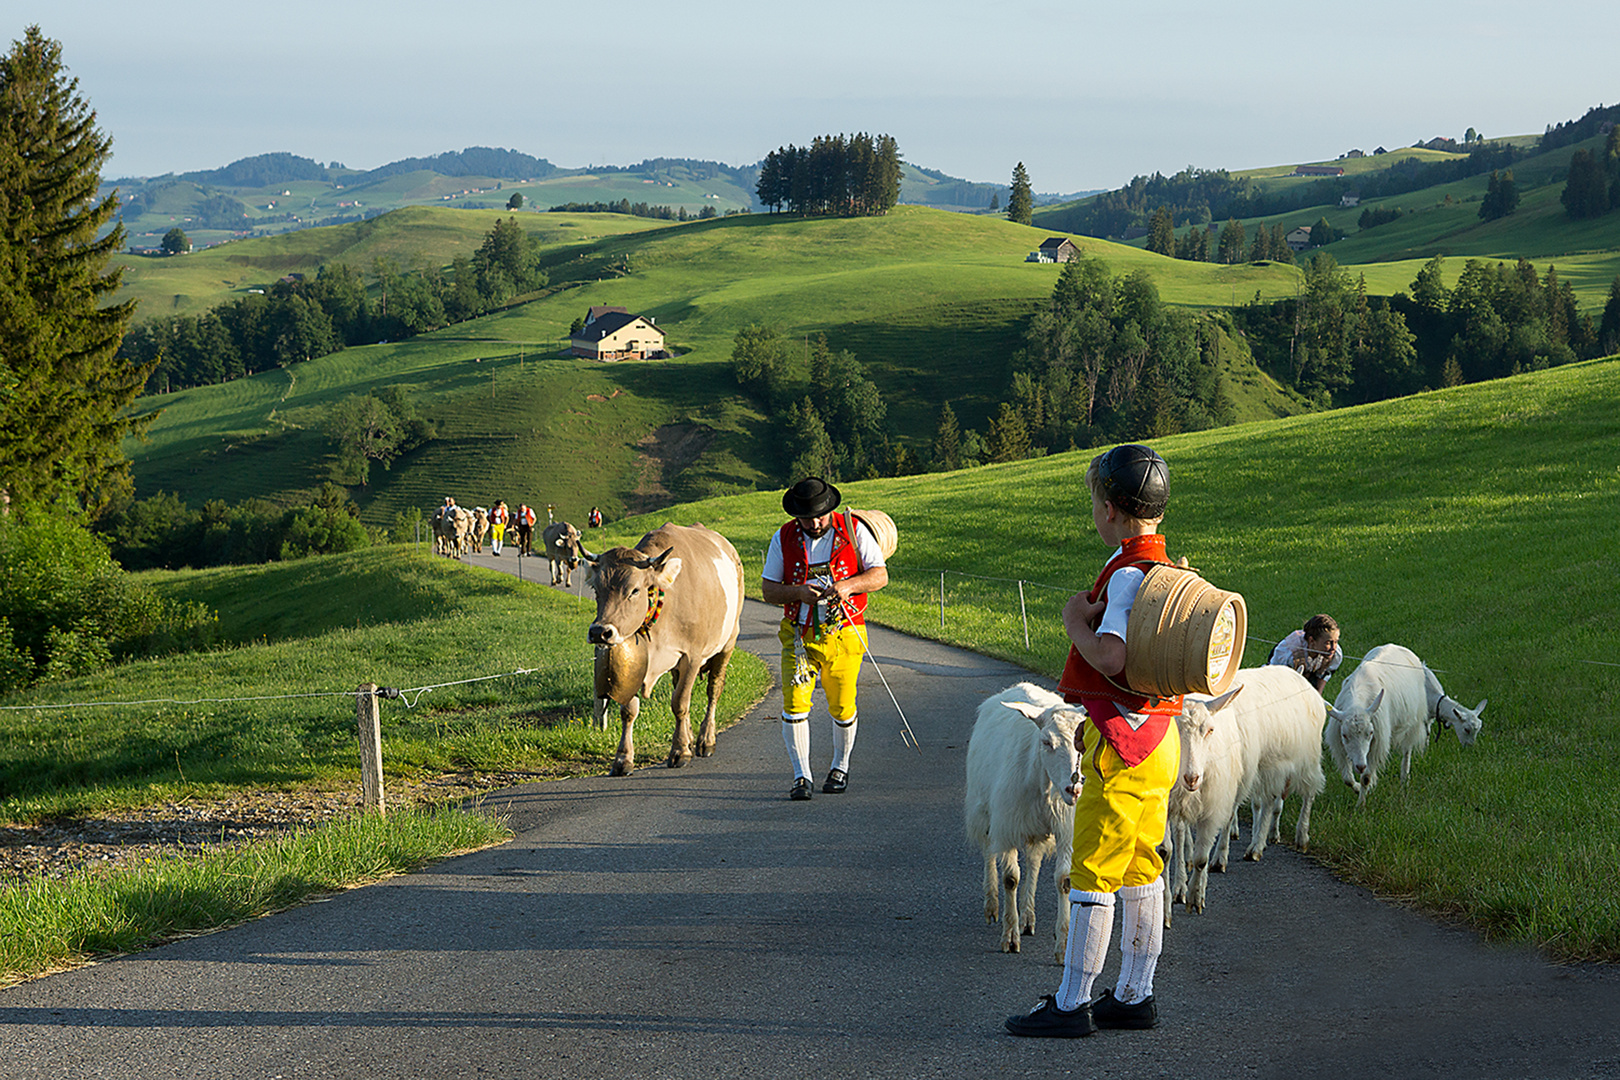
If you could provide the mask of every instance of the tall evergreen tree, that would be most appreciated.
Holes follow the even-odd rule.
[[[1009,221],[1026,225],[1032,224],[1033,204],[1033,196],[1030,178],[1021,160],[1015,167],[1012,177],[1011,190],[1008,201],[1006,216]]]
[[[1234,219],[1230,219],[1220,232],[1217,262],[1228,265],[1233,265],[1244,261],[1244,249],[1246,240],[1245,231],[1242,225]]]
[[[962,468],[961,432],[956,414],[947,400],[942,406],[938,425],[932,448],[932,467],[937,470],[950,471]]]
[[[1175,242],[1173,216],[1169,208],[1161,205],[1155,211],[1151,220],[1146,247],[1148,251],[1167,256],[1173,256],[1175,252]]]
[[[1560,198],[1569,216],[1578,219],[1600,216],[1609,209],[1608,178],[1602,165],[1587,150],[1576,150],[1571,158],[1565,188]]]
[[[1599,350],[1605,355],[1620,353],[1620,275],[1617,275],[1611,284],[1607,300],[1597,332]]]
[[[1517,208],[1519,201],[1519,194],[1511,170],[1505,170],[1500,176],[1494,169],[1490,174],[1486,194],[1481,202],[1478,215],[1482,220],[1491,221],[1512,214]]]
[[[62,63],[60,44],[42,36],[36,25],[0,61],[0,365],[11,390],[0,395],[0,492],[16,500],[43,500],[65,495],[98,513],[114,494],[132,487],[122,445],[125,436],[146,425],[124,414],[155,365],[133,366],[115,355],[134,311],[134,300],[108,304],[120,282],[121,270],[106,271],[107,260],[124,242],[124,229],[112,223],[119,203],[116,192],[97,202],[100,169],[109,157],[111,144]]]

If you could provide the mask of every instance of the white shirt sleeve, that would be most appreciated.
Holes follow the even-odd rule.
[[[1296,651],[1304,648],[1304,636],[1302,630],[1295,630],[1278,643],[1271,655],[1268,664],[1273,665],[1291,666]]]
[[[785,562],[782,551],[781,531],[779,530],[773,534],[765,554],[762,575],[763,579],[778,583],[783,583],[785,571]]]
[[[1125,567],[1115,571],[1110,577],[1107,588],[1107,604],[1097,630],[1098,634],[1112,634],[1122,641],[1126,641],[1126,630],[1131,610],[1138,591],[1145,578],[1145,572],[1137,567]]]

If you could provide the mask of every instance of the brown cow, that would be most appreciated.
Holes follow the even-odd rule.
[[[580,565],[582,554],[578,529],[567,522],[556,522],[547,526],[542,533],[542,547],[549,562],[552,584],[571,588],[573,571]]]
[[[608,701],[617,701],[621,707],[622,735],[611,775],[628,775],[634,768],[633,727],[640,701],[666,671],[675,670],[671,704],[675,725],[667,766],[682,767],[695,754],[708,757],[716,747],[715,712],[724,684],[725,670],[738,639],[743,596],[743,570],[736,549],[722,536],[702,526],[685,527],[668,523],[643,537],[635,548],[617,547],[597,555],[585,554],[588,565],[586,580],[597,595],[597,613],[587,638],[596,647],[595,719],[605,729]],[[706,712],[694,747],[690,719],[691,696],[699,674],[709,674]]]

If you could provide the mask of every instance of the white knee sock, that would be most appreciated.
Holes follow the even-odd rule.
[[[807,714],[795,717],[784,715],[782,727],[784,740],[796,778],[809,777],[810,735]]]
[[[1115,899],[1113,894],[1070,890],[1071,921],[1065,957],[1063,980],[1055,996],[1057,1006],[1067,1011],[1089,1002],[1094,981],[1102,971],[1112,930]]]
[[[1164,923],[1163,900],[1163,876],[1148,885],[1123,887],[1118,893],[1123,902],[1121,951],[1122,966],[1115,990],[1115,998],[1123,1004],[1134,1004],[1152,996],[1155,970],[1162,948]]]
[[[858,723],[858,716],[851,716],[846,722],[835,721],[835,749],[831,768],[847,772],[850,754],[855,743]]]

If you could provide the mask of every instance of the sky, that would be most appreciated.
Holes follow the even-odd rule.
[[[1364,0],[1349,6],[1298,0],[1167,2],[976,0],[815,0],[808,4],[655,0],[486,0],[482,3],[279,0],[265,5],[169,0],[151,6],[104,0],[0,1],[11,41],[32,25],[63,44],[63,60],[114,146],[105,179],[215,168],[244,157],[280,151],[360,169],[472,146],[509,147],[569,169],[667,156],[749,165],[779,147],[834,133],[890,134],[908,162],[970,180],[1006,183],[1022,161],[1037,193],[1116,188],[1137,175],[1194,167],[1239,169],[1334,158],[1351,149],[1395,148],[1437,136],[1534,134],[1620,97],[1607,55],[1620,36],[1620,2],[1564,0],[1556,5],[1490,0]]]

